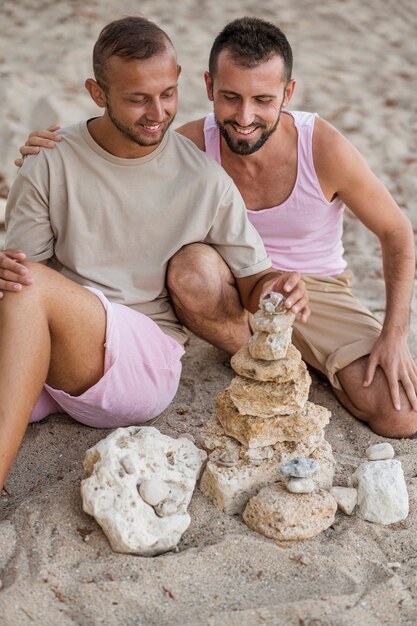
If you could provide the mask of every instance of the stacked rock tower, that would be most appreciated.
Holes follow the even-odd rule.
[[[295,316],[284,307],[284,296],[273,291],[261,300],[260,307],[251,320],[253,334],[248,345],[240,349],[231,359],[231,365],[236,374],[228,387],[216,397],[216,419],[209,420],[203,431],[203,444],[209,454],[209,459],[200,483],[200,489],[221,509],[229,514],[243,513],[248,501],[269,484],[284,491],[287,497],[312,500],[306,508],[315,509],[317,498],[324,501],[318,508],[331,509],[333,517],[325,528],[333,522],[336,503],[327,492],[332,486],[334,461],[330,445],[324,438],[324,428],[329,421],[330,411],[308,401],[311,379],[299,352],[291,342],[293,324]],[[290,493],[284,486],[295,477],[305,479],[297,488],[303,492]],[[256,515],[243,516],[245,520],[252,528],[264,532],[256,526]],[[306,468],[304,474],[300,475],[300,467]],[[317,517],[323,517],[324,509]],[[291,477],[291,466],[295,468]]]

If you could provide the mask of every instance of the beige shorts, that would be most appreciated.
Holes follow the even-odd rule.
[[[300,351],[304,360],[313,367],[326,375],[333,387],[342,389],[337,376],[337,372],[361,357],[369,354],[381,332],[382,325],[365,306],[361,304],[351,291],[353,280],[353,273],[348,270],[337,276],[330,277],[308,274],[302,276],[307,288],[310,300],[311,316],[306,324],[296,321],[294,325],[293,336],[293,343]]]

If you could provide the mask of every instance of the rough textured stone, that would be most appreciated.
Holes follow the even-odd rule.
[[[277,315],[275,314],[286,312],[285,303],[285,297],[281,293],[272,291],[261,298],[259,304],[259,309],[267,315]]]
[[[95,517],[108,538],[113,550],[146,556],[155,555],[174,548],[190,523],[190,517],[187,510],[199,473],[207,455],[186,438],[174,439],[161,434],[155,427],[132,427],[118,429],[87,452],[84,461],[86,478],[82,481],[81,490],[84,511]],[[144,492],[148,500],[152,500],[152,506],[141,497],[140,492]]]
[[[250,325],[254,333],[259,332],[263,332],[276,335],[283,333],[289,329],[293,324],[295,319],[295,315],[289,311],[271,315],[259,309],[250,319]]]
[[[334,522],[337,505],[335,500],[327,491],[321,490],[308,494],[297,494],[289,493],[281,484],[274,484],[264,488],[255,496],[250,499],[244,511],[243,518],[246,524],[252,529],[270,538],[282,541],[310,539],[326,529]]]
[[[373,445],[367,448],[366,453],[367,458],[371,461],[376,460],[386,460],[394,458],[395,454],[394,449],[390,443],[386,442],[383,442],[378,444]]]
[[[265,332],[255,332],[249,341],[248,346],[249,352],[253,359],[274,360],[285,358],[291,343],[292,331],[291,327],[279,334],[272,334]]]
[[[339,508],[347,515],[351,515],[357,503],[357,490],[354,488],[335,486],[330,489],[331,494],[335,499]]]
[[[276,383],[284,383],[295,379],[299,374],[300,370],[307,368],[301,358],[301,354],[292,343],[290,345],[285,357],[281,359],[270,361],[252,358],[250,354],[247,346],[242,347],[231,359],[230,364],[234,371],[240,376],[259,381],[272,381]]]
[[[318,472],[310,477],[317,487],[327,490],[331,489],[333,483],[334,471],[336,465],[331,445],[324,438],[322,442],[311,454],[311,458],[318,462],[320,468]]]
[[[386,525],[405,519],[408,515],[409,509],[408,494],[401,463],[396,460],[382,460],[362,463],[352,476],[352,485],[358,489],[358,500],[356,514],[363,519]]]
[[[257,417],[267,418],[279,415],[285,415],[301,411],[304,407],[307,401],[311,380],[310,376],[305,367],[300,367],[297,379],[280,384],[269,382],[262,382],[238,376],[233,378],[228,388],[230,398],[241,415],[251,415]]]
[[[318,472],[320,468],[318,462],[313,459],[304,456],[300,456],[293,459],[281,465],[280,470],[282,475],[284,476],[296,478],[306,478]]]
[[[218,508],[231,515],[242,512],[248,499],[257,493],[263,486],[282,480],[279,468],[282,462],[299,455],[317,452],[325,443],[322,438],[322,434],[310,436],[306,441],[298,443],[283,442],[268,448],[253,449],[253,452],[260,451],[267,451],[268,455],[263,458],[249,459],[247,455],[248,449],[226,436],[218,437],[209,434],[206,442],[209,446],[213,446],[213,439],[216,439],[217,446],[212,449],[199,486],[201,491],[213,501]],[[218,460],[223,454],[231,449],[238,452],[239,460],[231,466],[226,466]],[[328,482],[328,470],[317,476],[317,482],[322,481],[319,486],[325,486]],[[212,433],[221,426],[212,424],[207,424],[208,430]]]
[[[309,493],[313,492],[315,488],[315,484],[311,479],[307,478],[291,478],[286,484],[287,490],[292,493]]]
[[[253,448],[273,445],[278,442],[289,441],[301,441],[310,435],[319,433],[329,421],[330,412],[323,407],[307,402],[303,411],[289,415],[283,415],[266,418],[260,418],[247,415],[241,415],[235,407],[227,389],[219,393],[216,399],[216,413],[218,420],[223,427],[227,435],[235,438],[246,446]]]
[[[324,444],[324,435],[322,430],[316,434],[309,435],[301,441],[297,442],[283,441],[270,446],[254,448],[249,448],[243,445],[233,438],[227,435],[217,420],[213,417],[205,425],[202,430],[200,442],[201,446],[208,452],[212,452],[217,448],[221,448],[222,451],[230,451],[238,454],[239,458],[246,463],[258,464],[260,462],[275,457],[275,462],[279,465],[288,460],[297,456],[309,456],[316,452],[318,454]],[[277,476],[280,478],[279,468],[277,468]]]

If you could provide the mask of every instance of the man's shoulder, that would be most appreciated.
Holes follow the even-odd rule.
[[[197,146],[200,150],[205,151],[204,129],[205,117],[197,120],[192,121],[185,124],[176,130],[176,132],[190,140]]]

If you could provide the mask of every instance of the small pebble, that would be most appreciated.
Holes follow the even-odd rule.
[[[234,453],[230,451],[226,451],[222,453],[221,453],[217,459],[217,461],[216,459],[217,464],[227,467],[231,467],[235,466],[238,462],[239,459],[238,454]]]
[[[292,493],[297,493],[301,494],[312,493],[315,488],[315,484],[311,479],[307,478],[291,478],[286,485],[287,490]]]
[[[354,488],[349,488],[345,487],[335,486],[330,489],[330,493],[334,498],[338,504],[338,508],[348,515],[351,515],[357,503],[357,490]]]
[[[397,569],[401,568],[401,563],[397,562],[389,562],[391,563],[387,563],[387,567],[391,569]]]
[[[179,435],[178,438],[183,438],[188,440],[192,442],[193,443],[195,443],[195,439],[193,435],[189,433],[183,433]]]
[[[281,465],[280,471],[283,476],[298,478],[307,478],[312,475],[318,472],[320,468],[320,464],[316,460],[306,457],[297,457]]]
[[[152,506],[156,506],[158,504],[168,496],[170,492],[170,488],[164,481],[157,479],[148,479],[141,482],[139,487],[139,491],[140,495],[145,502]]]
[[[394,458],[395,452],[391,444],[387,442],[377,444],[373,445],[367,448],[366,453],[367,458],[371,461],[380,460],[386,460]]]

